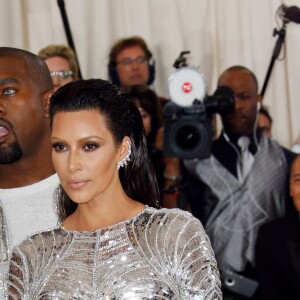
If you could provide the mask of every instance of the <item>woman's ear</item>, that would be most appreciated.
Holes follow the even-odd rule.
[[[131,141],[129,137],[127,136],[125,137],[124,137],[120,147],[119,158],[119,160],[117,164],[117,170],[121,169],[120,168],[125,166],[131,159]]]
[[[127,136],[126,135],[123,139],[121,147],[121,155],[122,159],[126,157],[127,155],[128,157],[128,152],[130,156],[131,154],[131,141],[129,137]]]

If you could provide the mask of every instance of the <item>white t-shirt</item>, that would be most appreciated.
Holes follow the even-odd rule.
[[[37,183],[31,185],[18,188],[8,189],[0,189],[0,204],[2,205],[8,226],[10,250],[28,235],[57,225],[58,220],[54,204],[54,191],[59,184],[59,180],[57,174],[55,174]]]

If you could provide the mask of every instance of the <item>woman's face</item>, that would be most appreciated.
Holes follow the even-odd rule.
[[[74,79],[72,75],[71,75],[67,73],[71,71],[71,68],[68,60],[62,57],[58,56],[48,58],[44,60],[47,65],[51,74],[53,84],[54,88],[55,91],[61,87],[62,86],[70,82],[74,81]],[[60,72],[65,73],[65,76],[62,77],[55,73],[59,73]]]
[[[65,191],[74,202],[79,204],[93,202],[103,196],[112,196],[116,189],[121,186],[117,169],[117,163],[126,155],[128,144],[129,138],[125,136],[124,140],[119,147],[116,146],[111,133],[106,126],[105,119],[98,111],[92,110],[83,110],[75,112],[59,112],[54,115],[53,121],[51,141],[53,149],[52,152],[52,160],[62,185]]]
[[[145,130],[145,134],[147,137],[151,130],[151,115],[142,107],[138,101],[136,101],[136,105],[139,110],[142,117],[144,130]]]

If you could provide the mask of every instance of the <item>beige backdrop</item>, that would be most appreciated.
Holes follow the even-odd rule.
[[[273,37],[273,28],[281,28],[282,22],[275,19],[275,12],[283,1],[275,0],[65,0],[65,5],[82,72],[84,78],[99,77],[107,79],[107,57],[110,46],[118,38],[131,35],[141,35],[148,42],[156,61],[156,78],[154,87],[159,94],[167,97],[167,78],[173,72],[172,64],[182,50],[190,50],[191,54],[188,61],[190,65],[199,68],[206,78],[208,94],[213,93],[218,75],[226,68],[234,64],[245,65],[255,72],[262,87],[277,37]],[[264,101],[269,107],[274,120],[273,137],[288,148],[291,144],[300,131],[300,121],[299,117],[300,105],[299,97],[300,79],[300,24],[289,23],[286,28],[286,39],[285,46],[280,56],[282,60],[275,62]],[[0,0],[0,46],[9,46],[21,48],[37,53],[39,49],[50,43],[67,43],[59,9],[56,0]],[[300,0],[286,1],[285,4],[300,6]]]

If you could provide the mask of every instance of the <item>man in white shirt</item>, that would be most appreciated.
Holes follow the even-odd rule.
[[[29,234],[58,224],[54,204],[54,192],[59,183],[58,178],[53,167],[51,159],[50,128],[48,113],[50,98],[53,92],[52,80],[47,66],[41,58],[29,52],[19,49],[4,47],[0,47],[0,299],[5,299],[5,280],[11,251],[14,245],[22,240]]]

